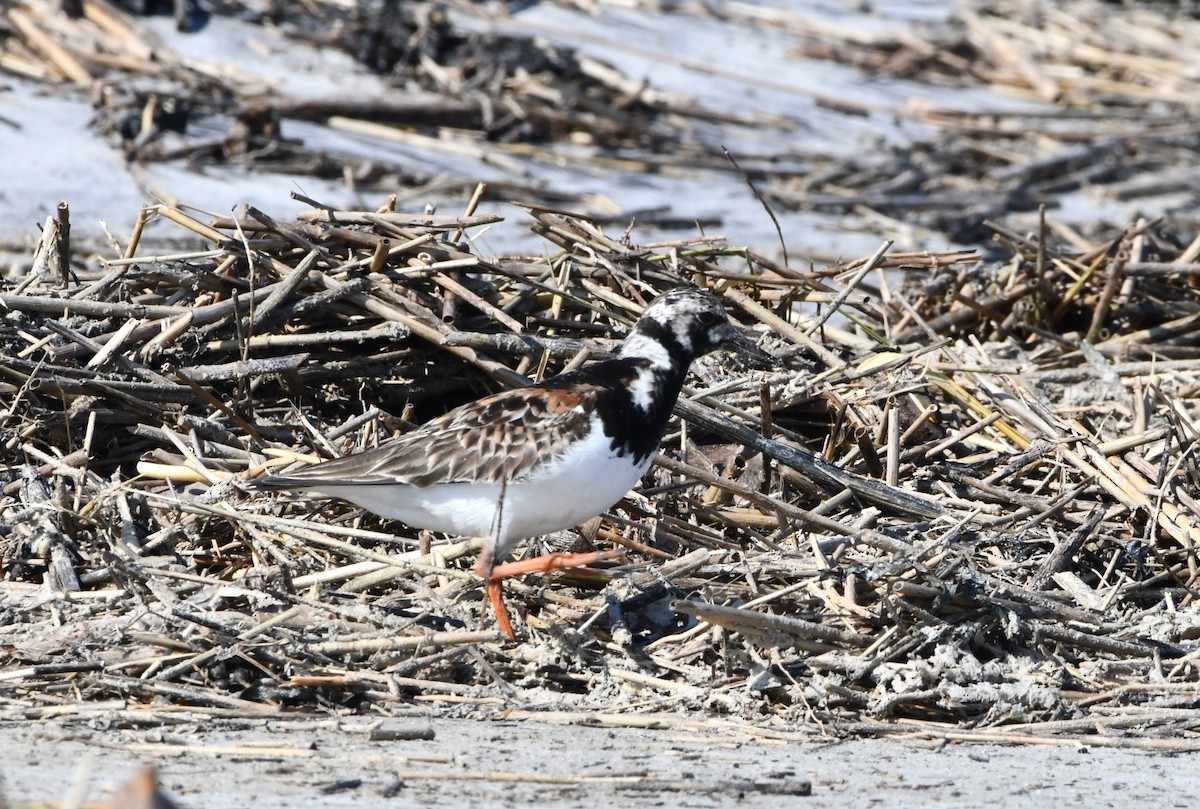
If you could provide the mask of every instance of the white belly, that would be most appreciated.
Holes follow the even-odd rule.
[[[321,494],[344,499],[382,516],[397,519],[413,527],[469,537],[496,538],[496,559],[506,556],[518,540],[576,526],[611,507],[635,485],[650,464],[651,457],[635,467],[631,456],[617,457],[609,447],[610,439],[596,429],[557,463],[547,467],[536,479],[506,485],[454,483],[422,487],[384,484],[369,486],[322,486],[311,489]]]

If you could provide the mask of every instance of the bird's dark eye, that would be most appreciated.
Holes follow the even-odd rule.
[[[698,319],[702,326],[713,326],[717,321],[717,315],[710,311],[703,311],[698,314]]]

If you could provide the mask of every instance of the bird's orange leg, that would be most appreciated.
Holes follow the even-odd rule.
[[[556,553],[525,560],[493,566],[488,570],[482,558],[476,563],[475,572],[485,580],[488,594],[501,632],[510,640],[516,640],[508,613],[503,601],[501,583],[503,579],[530,572],[540,572],[581,567],[603,561],[622,558],[626,555],[624,548],[612,551],[581,553]]]
[[[487,591],[496,616],[498,625],[502,633],[510,640],[515,641],[516,637],[514,632],[502,597],[501,580],[493,576],[487,579]]]

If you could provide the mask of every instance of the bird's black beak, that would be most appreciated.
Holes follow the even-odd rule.
[[[770,366],[777,366],[781,364],[781,360],[761,348],[748,336],[731,323],[723,336],[719,347],[728,351],[745,355],[760,363]]]

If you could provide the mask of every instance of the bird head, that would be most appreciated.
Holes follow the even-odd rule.
[[[693,287],[681,287],[662,294],[647,306],[622,347],[621,356],[644,356],[659,364],[669,363],[686,367],[694,359],[719,349],[745,352],[761,359],[772,359],[732,323],[720,301],[709,292]]]

